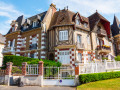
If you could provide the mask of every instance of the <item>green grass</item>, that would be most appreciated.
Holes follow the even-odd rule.
[[[77,86],[77,90],[120,90],[120,78],[114,78],[116,79],[112,79],[99,81],[89,83],[80,85],[81,86]]]

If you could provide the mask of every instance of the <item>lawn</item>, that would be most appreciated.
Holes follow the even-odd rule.
[[[77,90],[120,90],[120,78],[114,78],[116,79],[112,79],[99,81],[89,83],[80,85],[81,86],[77,86]]]

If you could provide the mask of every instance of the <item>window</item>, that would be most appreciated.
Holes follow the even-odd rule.
[[[37,27],[37,21],[34,21],[33,23],[33,27]]]
[[[63,64],[70,64],[70,60],[69,51],[67,50],[62,50],[64,51],[60,51],[59,57],[59,61]]]
[[[32,39],[32,44],[36,44],[37,43],[37,39],[38,38],[34,37]]]
[[[25,39],[22,39],[22,46],[26,45],[25,44]]]
[[[90,43],[90,37],[91,36],[87,35],[87,41],[89,45]]]
[[[34,53],[30,54],[30,57],[33,58],[34,58]]]
[[[89,62],[93,61],[91,60],[91,56],[92,55],[88,54],[88,62]]]
[[[24,25],[23,29],[25,30],[29,27],[27,25]]]
[[[78,62],[79,60],[82,64],[82,54],[80,53],[78,53]]]
[[[84,27],[87,28],[87,23],[84,23]]]
[[[96,39],[97,45],[101,45],[99,43],[99,39],[97,37]]]
[[[60,41],[67,40],[68,40],[68,31],[66,30],[64,31],[59,31],[59,39]]]
[[[82,36],[81,35],[77,35],[77,43],[80,43],[81,45],[82,41],[81,42],[82,38],[81,40]]]
[[[75,18],[75,23],[78,25],[80,25],[80,19],[78,15],[76,19]]]

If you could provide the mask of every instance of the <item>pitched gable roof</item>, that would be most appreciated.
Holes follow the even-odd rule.
[[[95,13],[88,17],[89,18],[90,28],[92,31],[94,28],[96,24],[97,26],[97,24],[101,19],[107,22],[109,22],[109,21],[97,12],[95,12]]]

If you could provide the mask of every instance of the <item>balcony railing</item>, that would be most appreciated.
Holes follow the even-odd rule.
[[[98,51],[105,53],[103,52],[107,53],[110,53],[111,51],[111,47],[106,45],[101,45],[103,46],[97,46],[97,50],[100,50]]]
[[[106,30],[101,29],[97,30],[98,37],[99,36],[106,36],[107,35]]]
[[[78,49],[84,49],[84,44],[82,43],[76,43],[77,50]]]
[[[31,50],[37,49],[37,44],[31,44],[29,47],[30,51]]]
[[[15,47],[7,47],[3,48],[3,51],[1,52],[6,53],[11,52],[15,52]]]

